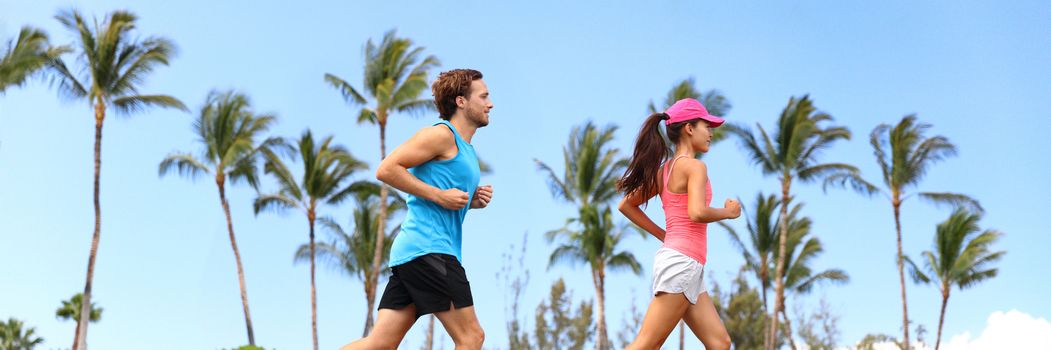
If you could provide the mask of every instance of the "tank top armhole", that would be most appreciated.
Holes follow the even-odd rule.
[[[454,144],[457,149],[457,153],[452,157],[448,159],[436,159],[432,161],[440,162],[447,162],[452,161],[456,159],[460,156],[463,151],[460,143],[461,139],[458,133],[452,125],[447,121],[443,120],[432,125],[432,126],[443,125],[447,127],[452,133],[454,138]]]
[[[670,184],[670,177],[676,163],[678,159],[683,158],[687,158],[690,156],[684,155],[680,155],[680,156],[673,158],[663,172],[664,173],[663,180],[662,189],[661,191],[662,193],[666,191],[672,194],[682,194],[680,193],[671,192],[669,188]]]

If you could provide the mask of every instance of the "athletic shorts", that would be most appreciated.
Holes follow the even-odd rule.
[[[704,285],[704,265],[692,258],[670,248],[661,248],[656,253],[654,261],[652,294],[656,295],[660,292],[674,294],[682,293],[691,304],[696,304],[699,295],[707,290]]]
[[[465,271],[457,259],[452,255],[432,253],[418,257],[406,263],[392,267],[392,274],[384,291],[379,304],[378,309],[401,309],[410,305],[415,305],[417,318],[424,315],[449,310],[451,305],[457,309],[473,305],[473,299]]]

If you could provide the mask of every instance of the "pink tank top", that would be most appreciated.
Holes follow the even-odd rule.
[[[663,172],[663,184],[660,195],[666,218],[666,233],[663,246],[677,251],[694,259],[702,264],[706,264],[707,240],[707,223],[697,223],[690,220],[688,212],[688,193],[673,193],[668,189],[669,179],[676,161],[687,156],[679,156],[668,163]],[[705,183],[706,191],[705,204],[710,205],[712,198],[712,189],[709,181]]]

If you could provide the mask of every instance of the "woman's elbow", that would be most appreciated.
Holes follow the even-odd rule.
[[[626,214],[629,209],[630,209],[631,205],[626,202],[628,201],[625,200],[621,200],[623,201],[620,201],[617,208],[622,214]]]
[[[689,218],[692,222],[699,223],[709,223],[713,221],[704,211],[690,211],[688,214]]]

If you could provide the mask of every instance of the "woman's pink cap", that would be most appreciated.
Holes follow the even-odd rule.
[[[712,128],[717,127],[724,123],[724,119],[718,116],[710,115],[704,106],[700,102],[695,99],[687,98],[678,101],[665,111],[670,117],[666,122],[667,125],[679,122],[696,119],[702,119],[708,122]]]

